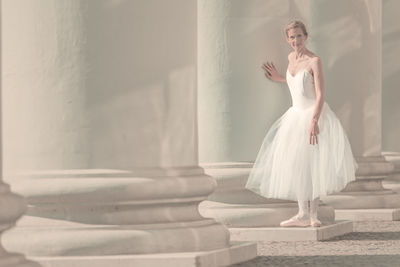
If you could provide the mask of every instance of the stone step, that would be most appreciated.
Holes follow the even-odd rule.
[[[31,257],[42,265],[42,267],[78,267],[85,266],[108,267],[112,266],[117,267],[148,266],[153,266],[174,267],[179,266],[196,267],[205,266],[209,267],[226,266],[250,260],[257,257],[257,244],[253,242],[240,242],[232,241],[229,247],[221,249],[207,251],[176,253],[162,253],[152,254],[130,255],[96,256],[41,257]]]
[[[334,223],[324,224],[320,227],[265,227],[243,228],[229,228],[231,235],[231,240],[240,241],[317,241],[326,240],[331,238],[353,232],[353,222],[349,221],[335,221]]]
[[[400,220],[400,209],[335,209],[335,218],[339,220],[365,221],[396,221]]]

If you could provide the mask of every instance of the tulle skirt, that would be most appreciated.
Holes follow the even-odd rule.
[[[355,172],[357,168],[348,139],[338,119],[325,101],[318,123],[319,128],[318,145],[310,145],[309,131],[314,108],[300,109],[292,106],[271,126],[263,141],[245,186],[248,189],[267,198],[295,200],[312,200],[318,197],[342,190],[347,184],[355,179]]]

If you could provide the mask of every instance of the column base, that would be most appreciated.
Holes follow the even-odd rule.
[[[28,216],[23,216],[12,229],[4,233],[2,237],[3,245],[7,250],[22,253],[31,257],[55,257],[62,256],[69,257],[80,256],[97,257],[109,255],[137,255],[163,253],[199,252],[223,249],[229,245],[229,232],[227,228],[211,219],[206,218],[201,221],[143,225],[102,225],[84,224],[51,219]],[[212,243],[215,239],[222,240],[218,243]]]
[[[375,191],[353,192],[342,192],[337,194],[331,195],[321,198],[322,201],[335,208],[335,210],[340,209],[347,209],[351,210],[358,209],[393,209],[400,208],[400,195],[390,190],[383,190],[379,191]]]
[[[400,209],[336,209],[335,214],[336,219],[341,220],[364,221],[400,221]]]
[[[400,193],[400,174],[398,180],[399,181],[393,180],[384,180],[382,183],[384,188],[387,189],[391,190],[397,193]]]
[[[400,193],[400,153],[398,152],[382,152],[382,153],[387,161],[391,162],[394,168],[393,170],[388,176],[382,183],[384,188],[392,190],[396,192],[396,193]]]
[[[0,267],[41,267],[41,265],[40,264],[26,259],[22,254],[16,253],[8,253],[4,254],[0,254]]]
[[[394,171],[394,165],[382,156],[374,157],[361,157],[357,159],[359,166],[356,175],[356,180],[348,184],[345,189],[340,192],[321,198],[321,200],[331,206],[335,208],[335,215],[337,219],[364,220],[392,220],[397,218],[397,212],[392,210],[400,209],[400,194],[399,194],[382,186],[383,181]]]
[[[0,177],[0,234],[1,238],[0,249],[0,267],[40,267],[39,264],[32,261],[26,259],[24,255],[19,253],[9,252],[3,247],[4,235],[14,227],[15,223],[26,210],[26,203],[24,199],[20,196],[10,191],[8,185],[3,183]]]
[[[109,255],[135,255],[165,253],[198,252],[223,249],[229,246],[229,231],[225,226],[210,219],[203,218],[198,211],[198,204],[206,198],[214,189],[216,185],[214,180],[205,174],[201,168],[194,166],[190,167],[160,169],[150,168],[134,171],[92,169],[88,170],[57,170],[19,173],[15,175],[13,186],[17,192],[25,196],[29,202],[27,213],[19,220],[14,228],[4,234],[3,239],[4,246],[7,250],[23,253],[29,257],[77,257],[81,256],[98,257]]]
[[[332,223],[325,223],[320,227],[306,227],[302,228],[298,227],[270,227],[248,228],[230,228],[231,240],[240,241],[318,241],[330,239],[334,237],[353,232],[353,222],[349,221],[336,221]]]
[[[115,267],[152,266],[156,267],[160,266],[167,267],[185,266],[190,267],[206,266],[209,267],[226,266],[250,260],[257,256],[257,244],[252,242],[231,242],[229,246],[225,248],[207,251],[197,252],[171,253],[146,254],[140,255],[124,255],[102,256],[81,256],[59,257],[36,257],[33,259],[42,264],[43,267],[78,267],[85,266],[108,267],[112,266]]]

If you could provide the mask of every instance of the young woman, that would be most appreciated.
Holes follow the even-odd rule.
[[[305,25],[299,21],[293,21],[286,26],[285,30],[287,41],[294,50],[288,56],[289,62],[285,77],[280,75],[272,62],[264,64],[265,76],[273,81],[287,83],[291,94],[292,106],[271,126],[264,139],[245,187],[254,192],[268,198],[285,199],[298,201],[299,211],[295,216],[285,221],[281,222],[280,226],[320,226],[321,222],[317,218],[317,212],[319,197],[329,193],[341,191],[349,182],[355,180],[355,171],[357,165],[354,159],[348,139],[338,119],[325,101],[325,86],[321,59],[305,47],[308,35]]]

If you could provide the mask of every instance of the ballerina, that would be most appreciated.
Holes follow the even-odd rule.
[[[348,139],[338,119],[325,101],[325,81],[322,66],[321,58],[306,48],[308,33],[304,24],[300,21],[293,21],[285,27],[286,40],[294,50],[288,56],[289,62],[285,77],[280,75],[272,62],[267,62],[263,67],[266,77],[271,80],[288,84],[292,100],[292,106],[276,121],[272,124],[263,141],[245,186],[249,190],[268,198],[285,199],[297,201],[299,210],[296,215],[280,223],[282,227],[295,226],[321,226],[321,222],[318,218],[317,213],[319,198],[330,193],[341,191],[347,184],[355,179],[355,171],[357,165],[354,159]]]

